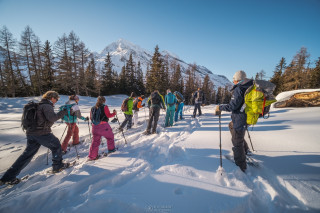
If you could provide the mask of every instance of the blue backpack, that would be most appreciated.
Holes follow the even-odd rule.
[[[67,105],[63,105],[59,107],[59,111],[64,111],[62,110],[67,109],[67,114],[61,119],[64,121],[68,123],[73,123],[77,120],[76,116],[71,115],[71,108],[76,104],[65,104]]]
[[[167,103],[169,106],[173,106],[175,103],[176,102],[175,97],[172,93],[169,93],[167,96]]]

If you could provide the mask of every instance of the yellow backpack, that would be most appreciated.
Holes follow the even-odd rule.
[[[247,124],[249,125],[253,125],[257,123],[259,117],[265,117],[266,114],[269,114],[270,106],[272,103],[276,102],[276,100],[272,93],[274,92],[275,86],[274,84],[268,81],[262,80],[255,80],[252,86],[247,89],[245,93],[245,103],[243,107],[245,110],[246,115],[247,113]]]

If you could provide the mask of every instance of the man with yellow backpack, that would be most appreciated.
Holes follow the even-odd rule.
[[[249,151],[248,146],[244,138],[247,125],[254,125],[257,121],[260,116],[265,114],[267,112],[264,111],[265,107],[270,105],[277,100],[275,100],[272,94],[275,86],[271,82],[260,80],[262,81],[255,81],[246,78],[246,73],[241,70],[234,74],[233,79],[234,87],[231,89],[232,93],[231,101],[227,104],[219,105],[216,108],[216,115],[221,115],[221,111],[225,111],[232,112],[231,117],[232,121],[229,123],[229,127],[232,137],[234,160],[236,165],[239,166],[244,173],[247,167],[246,159],[246,155]]]

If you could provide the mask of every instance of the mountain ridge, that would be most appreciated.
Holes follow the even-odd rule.
[[[102,69],[103,67],[106,56],[109,52],[113,64],[114,64],[113,68],[116,72],[120,73],[122,68],[126,62],[129,58],[130,54],[132,54],[133,59],[136,63],[140,60],[141,67],[145,76],[147,67],[150,64],[153,54],[152,52],[142,48],[139,46],[131,42],[121,38],[114,42],[108,45],[99,53],[95,52],[93,53],[95,57],[98,68]],[[195,65],[197,66],[196,71],[196,75],[200,76],[203,79],[208,74],[216,89],[219,87],[232,86],[232,83],[223,75],[218,74],[214,74],[212,71],[205,67],[200,65]],[[191,64],[186,62],[181,59],[177,55],[170,52],[166,50],[160,52],[163,57],[167,57],[170,62],[175,61],[180,64],[181,69],[183,77],[186,75],[186,70]]]

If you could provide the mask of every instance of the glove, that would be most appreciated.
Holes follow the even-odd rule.
[[[113,113],[116,114],[117,114],[117,112],[114,108]]]
[[[88,115],[85,119],[85,121],[88,121],[89,119]]]
[[[219,105],[217,105],[215,110],[215,114],[216,116],[220,116],[221,114],[220,108]]]
[[[111,120],[111,123],[113,123],[117,122],[118,119],[117,118],[113,118],[115,119]]]
[[[146,106],[144,105],[146,104],[142,104],[142,107]]]

